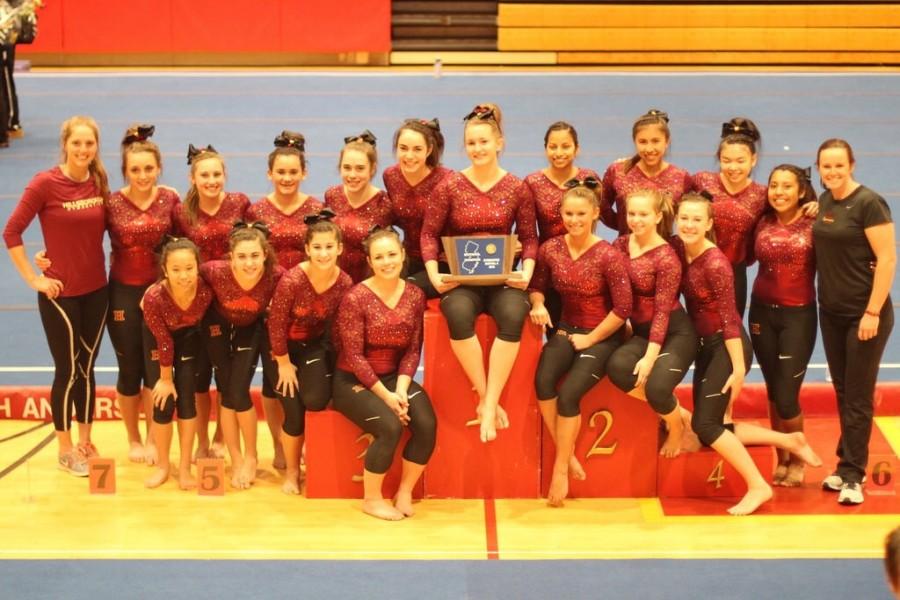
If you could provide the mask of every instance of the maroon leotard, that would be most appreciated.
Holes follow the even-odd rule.
[[[482,234],[505,235],[511,233],[515,223],[515,231],[522,246],[522,259],[537,258],[538,245],[534,202],[529,188],[522,180],[508,173],[486,192],[479,191],[466,176],[460,173],[450,173],[436,189],[433,203],[426,212],[421,238],[423,261],[437,260],[440,253],[442,235],[448,236]]]
[[[288,340],[302,341],[318,338],[324,333],[327,323],[332,320],[343,297],[352,286],[352,281],[346,273],[340,272],[334,284],[320,295],[315,291],[305,271],[298,265],[286,273],[278,283],[272,299],[268,320],[268,325],[271,347],[274,354],[279,357],[288,353]]]
[[[534,198],[536,215],[539,233],[539,242],[543,243],[553,237],[565,234],[566,230],[562,220],[560,209],[562,199],[568,188],[558,186],[541,170],[528,175],[524,180],[530,189]],[[586,168],[578,168],[575,178],[581,181],[591,176],[599,182],[601,177],[594,171]]]
[[[673,205],[677,205],[682,195],[691,189],[692,182],[689,172],[671,164],[652,178],[645,175],[637,164],[626,173],[624,172],[629,161],[618,161],[608,167],[603,178],[603,209],[601,213],[601,222],[623,235],[628,232],[625,201],[629,193],[642,189],[655,189],[671,198]]]
[[[215,260],[204,263],[200,267],[200,273],[212,289],[215,296],[214,304],[217,311],[231,324],[237,326],[248,326],[255,322],[267,309],[275,288],[284,271],[280,266],[276,265],[270,276],[264,275],[251,290],[244,290],[235,279],[229,261]]]
[[[407,284],[396,307],[391,309],[369,288],[363,284],[357,284],[345,296],[337,312],[336,326],[337,334],[335,342],[338,350],[337,368],[353,373],[362,384],[371,389],[378,380],[378,376],[394,373],[413,377],[419,364],[425,303],[425,293],[415,285]]]
[[[362,244],[372,226],[377,225],[384,227],[393,224],[393,214],[390,200],[384,191],[379,191],[361,206],[356,208],[351,207],[341,184],[328,189],[325,194],[325,205],[333,210],[336,215],[332,221],[341,228],[343,243],[343,251],[339,259],[339,267],[348,274],[357,283],[366,277],[368,270],[365,252],[363,251]]]
[[[548,287],[555,288],[562,298],[562,322],[575,327],[592,329],[602,322],[610,311],[622,319],[627,319],[632,309],[632,289],[628,276],[625,256],[604,240],[598,241],[579,257],[573,261],[564,236],[557,236],[540,246],[536,267],[529,288],[546,294]]]
[[[317,213],[323,208],[324,204],[310,195],[292,214],[286,214],[271,201],[264,197],[253,204],[246,210],[245,217],[247,222],[261,221],[268,226],[270,233],[268,240],[275,251],[278,262],[284,269],[290,269],[306,259],[305,248],[305,238],[307,226],[304,222],[304,216]]]
[[[169,367],[173,365],[174,349],[174,342],[171,334],[180,329],[197,325],[202,319],[212,301],[213,294],[211,289],[202,278],[198,278],[196,294],[191,304],[186,310],[179,307],[166,288],[161,282],[149,287],[143,298],[143,313],[146,324],[156,340],[158,349],[160,366]]]
[[[753,242],[753,231],[767,204],[767,190],[765,186],[752,181],[743,191],[733,195],[727,191],[721,181],[720,174],[711,172],[700,172],[693,176],[693,190],[698,192],[707,191],[713,196],[713,227],[716,237],[716,244],[725,254],[733,265],[746,262],[748,250]]]
[[[176,192],[166,188],[158,188],[157,196],[146,210],[141,210],[120,191],[113,193],[107,201],[106,221],[112,248],[110,256],[110,279],[125,285],[136,286],[148,285],[156,280],[159,272],[157,250],[165,235],[173,231],[173,212],[180,200]]]
[[[398,166],[394,165],[385,170],[383,174],[383,181],[387,192],[390,198],[396,223],[404,232],[403,243],[408,257],[421,260],[421,250],[420,243],[421,231],[427,207],[431,204],[434,191],[438,184],[452,171],[442,166],[436,167],[422,180],[413,186],[408,183]]]
[[[705,337],[721,331],[724,339],[740,338],[741,319],[737,311],[734,293],[734,277],[731,265],[724,253],[716,247],[708,248],[688,265],[684,245],[679,238],[673,238],[672,245],[681,258],[683,267],[682,288],[688,312],[698,335]]]
[[[105,226],[105,206],[99,190],[91,177],[85,182],[76,182],[68,178],[58,166],[49,170],[38,173],[27,185],[21,198],[7,221],[3,235],[7,247],[11,248],[24,245],[22,235],[36,215],[39,219],[47,256],[52,262],[52,266],[45,273],[47,277],[60,280],[64,286],[60,296],[65,297],[81,296],[99,289],[107,283],[103,245]]]
[[[769,305],[804,306],[814,304],[816,299],[815,290],[816,262],[812,230],[815,219],[802,216],[789,225],[781,225],[774,214],[768,214],[763,216],[756,228],[755,239],[752,257],[759,261],[759,270],[752,289],[752,299]]]
[[[229,251],[228,238],[235,222],[244,220],[246,212],[251,203],[245,194],[236,192],[227,192],[218,211],[214,215],[210,215],[199,208],[196,222],[191,224],[182,204],[177,205],[174,213],[175,227],[177,235],[187,237],[197,245],[200,251],[201,263],[213,260],[218,260],[227,258]]]
[[[650,323],[649,341],[662,345],[665,340],[671,311],[681,308],[678,298],[681,286],[682,270],[681,261],[673,248],[667,243],[652,249],[632,259],[629,252],[629,234],[616,239],[612,245],[626,257],[629,277],[632,287],[634,301],[631,319],[633,324],[641,324]]]

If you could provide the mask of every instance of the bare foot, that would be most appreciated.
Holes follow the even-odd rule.
[[[785,478],[787,474],[788,464],[778,464],[773,474],[772,481],[773,485],[778,486],[783,486]]]
[[[680,450],[683,452],[696,452],[703,446],[698,437],[689,426],[683,432],[680,445]]]
[[[286,461],[282,445],[279,443],[274,444],[274,457],[272,463],[273,468],[277,470],[284,470],[286,467]]]
[[[804,434],[800,431],[789,434],[792,439],[792,446],[788,448],[790,452],[807,464],[814,467],[818,467],[822,465],[822,460],[808,444]]]
[[[587,479],[586,473],[577,458],[573,454],[570,458],[568,463],[569,475],[572,479],[582,481]]]
[[[415,513],[413,506],[413,501],[411,492],[402,492],[398,491],[394,499],[394,507],[406,517],[412,517]]]
[[[299,471],[288,471],[285,475],[284,481],[281,489],[283,493],[290,495],[300,495],[300,476]]]
[[[196,463],[199,459],[212,458],[208,447],[203,448],[198,446],[194,454],[192,462]]]
[[[131,442],[128,454],[129,461],[136,463],[143,463],[145,459],[145,453],[143,444],[139,442]]]
[[[496,428],[496,413],[494,408],[486,405],[480,409],[480,440],[485,443],[495,440],[497,435]]]
[[[659,452],[660,455],[667,458],[674,458],[679,455],[684,435],[683,421],[676,419],[676,425],[669,428],[666,439],[663,444]]]
[[[165,467],[159,466],[152,473],[145,481],[145,487],[152,489],[160,486],[169,478],[169,468],[167,464]]]
[[[158,452],[156,447],[154,443],[149,442],[144,445],[144,463],[150,466],[158,464]]]
[[[392,521],[397,521],[401,520],[405,517],[402,512],[380,497],[379,499],[365,499],[363,502],[363,512],[380,519]]]
[[[191,473],[189,468],[185,471],[180,471],[179,474],[178,479],[179,489],[186,491],[196,489],[197,485],[196,479],[194,477]]]
[[[239,478],[245,488],[249,488],[251,484],[255,481],[256,477],[257,462],[258,462],[256,457],[246,457],[244,460],[239,473]]]
[[[798,487],[802,485],[804,481],[804,476],[805,464],[801,462],[792,462],[787,465],[785,478],[784,477],[781,485],[785,487]]]
[[[501,405],[497,405],[496,410],[496,415],[495,420],[497,429],[504,429],[509,428],[509,419],[507,414],[505,410]]]
[[[213,442],[208,451],[208,458],[226,458],[226,449],[224,445],[220,442]]]
[[[231,479],[231,484],[233,488],[238,489],[246,489],[246,486],[243,485],[241,481],[242,462],[232,462],[231,469],[232,474]]]
[[[737,516],[742,516],[751,514],[764,503],[772,498],[772,490],[770,486],[766,485],[763,487],[749,489],[746,494],[739,503],[726,510],[731,514]]]
[[[548,492],[548,505],[552,507],[562,507],[569,491],[568,472],[554,469],[551,480]]]

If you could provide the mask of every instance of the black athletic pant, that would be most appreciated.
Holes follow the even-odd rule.
[[[182,328],[171,333],[174,343],[173,368],[173,378],[177,399],[169,395],[162,408],[154,404],[153,421],[159,424],[170,424],[177,409],[177,417],[184,420],[195,418],[197,413],[194,395],[195,391],[197,356],[203,348],[199,326]],[[142,328],[142,338],[147,375],[146,384],[152,389],[160,379],[160,367],[157,350],[157,341],[145,324]]]
[[[0,125],[5,125],[7,129],[11,129],[20,125],[19,107],[14,76],[16,44],[7,44],[2,46],[2,60],[0,64],[2,68],[3,81],[0,82],[6,105],[6,121]]]
[[[692,323],[684,310],[680,308],[671,312],[665,339],[644,388],[646,398],[651,407],[660,415],[669,414],[678,406],[673,394],[676,386],[683,380],[695,358],[699,340]],[[634,335],[613,353],[609,360],[607,369],[610,380],[622,391],[628,393],[635,387],[638,378],[633,372],[637,363],[647,351],[650,323],[634,326]]]
[[[404,427],[395,413],[377,396],[358,381],[354,374],[338,369],[333,376],[333,407],[367,433],[375,437],[365,455],[365,470],[378,474],[386,473],[390,467]],[[408,426],[411,436],[403,451],[403,459],[421,465],[426,465],[435,447],[436,431],[436,418],[429,398],[423,388],[413,380],[408,389],[409,411],[410,422]],[[381,382],[390,390],[396,390],[397,373],[380,377]]]
[[[109,306],[107,318],[107,330],[115,352],[118,365],[117,392],[124,396],[134,396],[139,395],[142,383],[148,387],[144,359],[144,350],[142,340],[143,314],[140,308],[140,303],[147,286],[132,286],[110,281],[109,288]]]
[[[607,363],[610,356],[621,344],[620,332],[615,332],[604,340],[581,351],[576,351],[567,335],[576,333],[583,334],[590,333],[588,329],[572,327],[566,324],[560,324],[555,335],[546,343],[542,350],[535,376],[535,385],[537,398],[540,402],[557,398],[557,412],[562,417],[577,417],[580,413],[580,403],[583,396],[606,375]],[[566,380],[559,384],[564,375]]]
[[[459,286],[446,293],[440,301],[441,310],[447,320],[451,339],[456,340],[468,339],[475,335],[475,321],[478,315],[486,310],[495,320],[498,332],[497,337],[502,340],[512,342],[520,341],[524,322],[531,309],[527,294],[524,290],[499,285],[497,286]]]
[[[49,299],[42,293],[38,293],[38,308],[52,358],[54,362],[55,371],[51,392],[51,406],[55,429],[59,431],[68,431],[71,425],[72,409],[73,405],[78,423],[92,423],[95,404],[95,386],[94,369],[96,356],[101,340],[107,312],[108,296],[106,285],[97,290],[80,296]]]
[[[747,267],[746,263],[733,264],[735,298],[737,310],[742,320],[745,313],[747,299],[748,286],[747,275]]]
[[[325,336],[311,340],[300,341],[288,340],[288,352],[291,362],[297,369],[297,376],[300,389],[290,396],[285,396],[280,392],[276,392],[283,405],[285,417],[283,431],[287,434],[293,436],[303,435],[305,431],[305,413],[307,409],[316,412],[326,409],[332,395],[332,381],[335,358],[331,345]],[[277,366],[273,386],[277,383]]]
[[[724,433],[725,429],[733,429],[724,425],[724,417],[730,401],[730,390],[723,394],[721,390],[732,373],[732,363],[721,332],[701,338],[696,360],[693,382],[693,390],[694,412],[692,418],[692,428],[704,445],[710,446]],[[746,371],[750,368],[752,357],[751,343],[745,330],[741,327],[741,340],[743,348],[743,357]]]
[[[749,318],[751,339],[754,352],[763,374],[770,403],[774,404],[779,418],[786,420],[800,416],[799,392],[814,348],[817,332],[816,305],[793,307],[767,305],[751,299]]]
[[[212,306],[207,312],[204,322],[205,343],[214,369],[222,406],[239,412],[243,412],[254,409],[250,394],[250,387],[267,333],[262,316],[247,326],[235,326],[229,322]]]
[[[881,311],[877,336],[869,340],[861,342],[857,337],[860,317],[848,317],[832,314],[821,308],[819,314],[822,337],[829,369],[836,394],[841,428],[841,436],[837,445],[837,455],[839,459],[836,472],[845,482],[862,483],[868,460],[868,448],[873,421],[874,405],[874,391],[880,362],[889,336],[893,328],[894,320],[892,301],[889,296]]]
[[[404,268],[405,278],[408,282],[412,283],[424,291],[427,299],[431,299],[440,297],[440,295],[431,283],[429,278],[423,261],[419,258],[412,258],[408,257]],[[439,273],[450,274],[449,266],[444,262],[438,262],[438,269]]]

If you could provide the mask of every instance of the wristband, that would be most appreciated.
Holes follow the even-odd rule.
[[[879,312],[871,311],[867,309],[863,312],[867,315],[872,316],[877,318],[880,317],[880,313]]]

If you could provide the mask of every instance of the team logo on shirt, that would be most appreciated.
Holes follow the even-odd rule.
[[[751,321],[750,325],[751,331],[749,332],[753,335],[760,335],[761,333],[761,325],[758,323],[752,323]]]
[[[159,360],[159,353],[158,349],[152,349],[150,353],[150,355],[151,361],[158,362]]]
[[[113,320],[116,322],[125,322],[125,309],[113,309]]]
[[[210,325],[208,334],[212,337],[220,336],[222,335],[221,326],[217,324]]]
[[[98,196],[99,197],[62,202],[61,205],[66,211],[74,211],[87,209],[97,207],[103,205],[103,198]]]
[[[355,393],[359,393],[365,390],[365,386],[357,384],[352,387],[352,391]]]
[[[834,217],[832,213],[828,212],[823,215],[823,219],[822,219],[824,224],[833,224],[834,222]]]

